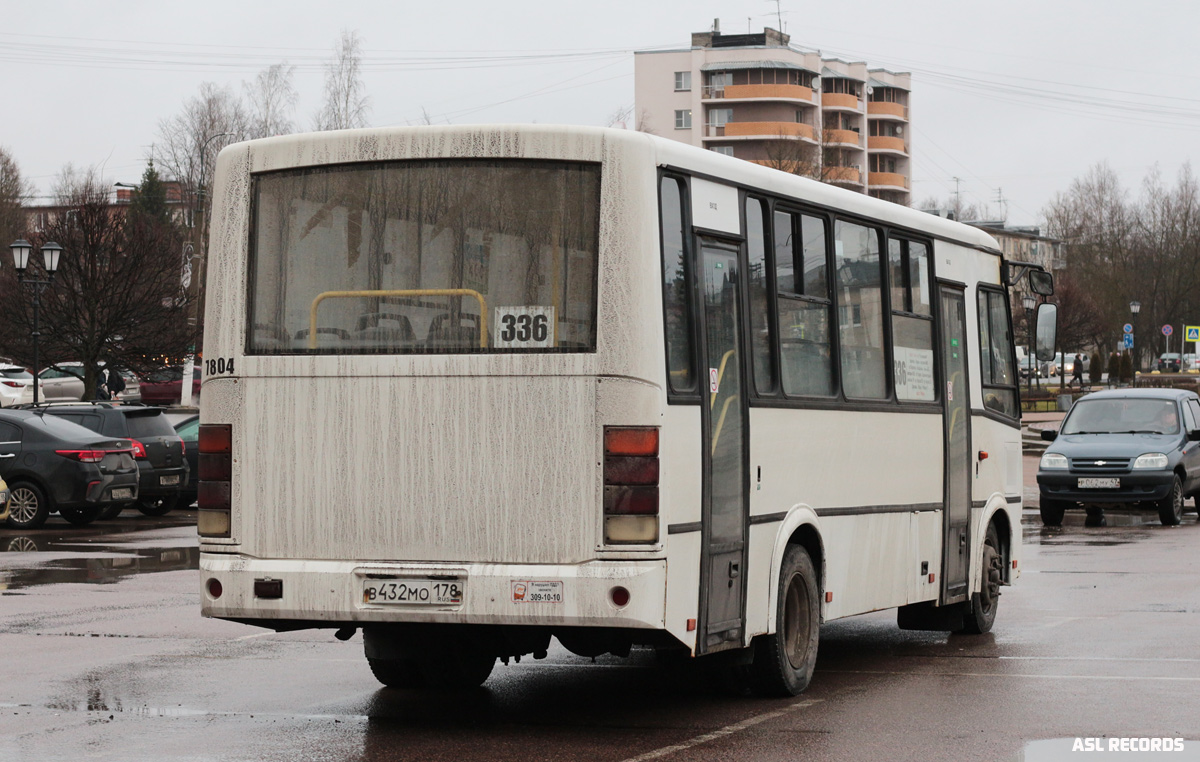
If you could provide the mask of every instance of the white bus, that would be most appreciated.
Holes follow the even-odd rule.
[[[593,128],[524,125],[391,128],[287,136],[231,145],[218,158],[211,232],[200,442],[199,525],[204,615],[275,629],[332,628],[345,640],[361,627],[371,670],[388,687],[461,687],[482,684],[498,659],[545,656],[551,636],[577,655],[621,654],[645,645],[740,661],[762,694],[798,694],[812,677],[820,622],[895,607],[901,627],[981,632],[991,628],[1001,588],[1019,574],[1022,480],[1018,390],[1006,285],[1029,268],[1003,262],[994,240],[976,228],[643,133]]]

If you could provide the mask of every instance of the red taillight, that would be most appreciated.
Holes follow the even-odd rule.
[[[100,463],[108,452],[104,450],[56,450],[56,454],[77,461],[87,463]]]
[[[604,489],[603,502],[605,543],[610,544],[644,544],[657,542],[658,534],[660,462],[658,457],[659,433],[655,427],[605,427],[603,434],[604,442],[603,478]]]
[[[186,441],[181,439],[180,438],[181,446],[181,453],[186,455]]]
[[[4,381],[2,382],[6,386],[14,388],[20,388],[25,385],[18,382],[12,381]]]
[[[606,455],[645,456],[658,456],[658,429],[650,427],[604,427],[604,446]]]
[[[230,537],[232,526],[232,426],[227,424],[201,424],[199,428],[198,445],[198,532],[203,537]]]
[[[132,451],[135,458],[144,459],[148,457],[146,449],[143,443],[135,439],[131,439]]]
[[[201,424],[199,428],[198,449],[200,453],[228,453],[232,451],[232,426],[227,424]]]

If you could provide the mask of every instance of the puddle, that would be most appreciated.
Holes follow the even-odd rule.
[[[65,583],[108,584],[136,574],[198,569],[199,553],[193,519],[185,515],[164,526],[161,520],[152,525],[141,522],[130,522],[126,528],[111,521],[82,531],[65,532],[49,529],[19,533],[11,531],[0,532],[0,595],[15,593],[34,586]]]

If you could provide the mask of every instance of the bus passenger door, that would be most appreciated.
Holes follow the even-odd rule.
[[[742,374],[741,322],[742,308],[739,299],[739,249],[737,245],[703,237],[700,241],[701,332],[702,368],[706,369],[707,393],[702,394],[703,450],[703,528],[700,613],[701,619],[696,652],[705,653],[740,647],[744,636],[745,536],[748,511],[747,488],[747,405]]]
[[[969,526],[971,507],[971,461],[970,414],[966,332],[965,296],[961,288],[943,285],[941,289],[941,328],[944,392],[944,534],[942,573],[942,605],[965,600],[967,596],[970,550]]]

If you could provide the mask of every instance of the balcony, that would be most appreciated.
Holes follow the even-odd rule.
[[[788,138],[800,138],[814,141],[814,130],[812,126],[806,124],[793,122],[730,122],[723,125],[706,125],[705,139],[718,138],[728,139],[732,138],[749,139]]]
[[[871,189],[888,190],[908,190],[909,186],[907,177],[899,173],[879,172],[868,172],[868,185]]]
[[[868,149],[873,151],[903,154],[907,156],[907,152],[904,139],[900,137],[882,136],[868,136]]]
[[[881,101],[868,102],[867,108],[869,116],[879,118],[893,118],[905,121],[908,121],[908,107],[897,103]]]
[[[814,104],[813,92],[810,88],[798,85],[776,84],[756,84],[747,85],[706,86],[703,90],[703,99],[708,100],[771,100],[796,101],[808,104]]]
[[[822,108],[836,110],[846,110],[858,112],[862,111],[862,104],[854,94],[832,93],[827,92],[822,94],[821,99]]]
[[[861,147],[861,137],[860,133],[852,130],[836,129],[828,129],[823,131],[824,141],[829,145],[848,145],[857,147]]]
[[[861,174],[859,169],[852,167],[824,166],[822,170],[823,179],[832,183],[861,185]]]

